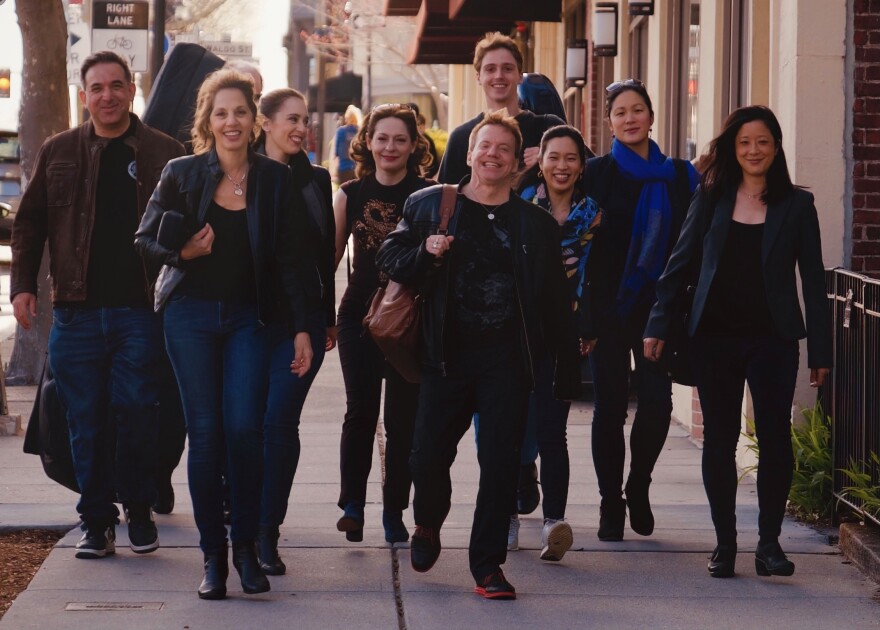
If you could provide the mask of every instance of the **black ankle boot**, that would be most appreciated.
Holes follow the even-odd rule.
[[[284,575],[286,571],[286,566],[278,554],[278,542],[280,535],[277,527],[267,526],[261,526],[257,540],[257,548],[260,566],[266,575],[277,576]]]
[[[232,562],[240,577],[243,590],[246,594],[254,594],[270,591],[270,584],[258,561],[254,541],[245,542],[233,542],[232,549]]]
[[[626,502],[621,498],[614,499],[602,499],[600,506],[600,520],[599,529],[597,533],[598,537],[601,541],[608,542],[619,541],[623,540],[623,534],[626,509]]]
[[[630,526],[638,535],[647,536],[652,535],[654,528],[654,518],[651,508],[649,498],[650,477],[636,477],[631,474],[628,479],[625,488],[626,502],[629,513]]]
[[[204,553],[204,577],[198,589],[198,595],[200,599],[215,600],[226,598],[226,580],[228,576],[228,549],[224,547],[223,551],[208,553]]]
[[[756,550],[755,557],[755,565],[756,571],[759,576],[792,576],[796,566],[787,558],[778,541],[773,541],[768,543],[759,543]]]
[[[708,571],[712,577],[721,578],[733,577],[734,575],[737,547],[735,543],[731,544],[721,544],[717,545],[709,559],[708,566]]]

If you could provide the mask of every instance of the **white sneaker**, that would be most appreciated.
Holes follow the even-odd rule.
[[[540,555],[540,559],[550,561],[559,561],[571,547],[573,543],[573,533],[569,524],[562,519],[558,520],[546,519],[544,525],[542,532],[542,550]]]
[[[507,548],[510,551],[514,551],[519,549],[518,538],[520,526],[519,516],[515,514],[510,517]]]

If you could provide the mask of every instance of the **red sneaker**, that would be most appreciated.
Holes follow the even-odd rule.
[[[500,569],[482,580],[482,582],[476,585],[474,592],[487,599],[510,600],[516,599],[516,592],[514,587],[505,578],[503,573]]]

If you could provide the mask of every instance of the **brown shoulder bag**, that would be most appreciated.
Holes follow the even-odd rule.
[[[386,287],[380,287],[374,294],[368,311],[363,321],[364,326],[389,363],[410,383],[419,383],[421,370],[418,354],[421,314],[421,298],[415,288],[390,280]],[[441,222],[437,234],[447,234],[449,222],[455,210],[457,187],[452,185],[443,185],[440,210]]]

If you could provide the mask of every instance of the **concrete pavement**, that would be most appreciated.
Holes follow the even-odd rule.
[[[559,564],[539,561],[541,510],[523,518],[519,551],[510,553],[504,569],[520,596],[515,602],[489,602],[473,594],[466,553],[478,473],[472,432],[463,438],[453,472],[453,508],[441,533],[444,551],[431,573],[417,574],[410,568],[408,545],[385,545],[381,524],[380,463],[376,453],[369,490],[364,543],[348,543],[336,529],[340,431],[345,399],[337,353],[329,354],[307,402],[301,429],[303,448],[286,522],[282,528],[281,553],[289,574],[271,579],[272,592],[255,596],[243,595],[234,570],[228,581],[229,598],[218,602],[200,601],[195,592],[201,577],[201,560],[183,466],[174,475],[177,503],[173,515],[157,516],[162,549],[143,557],[129,551],[125,525],[119,525],[117,556],[97,561],[75,560],[72,548],[80,534],[73,529],[54,548],[32,582],[0,622],[0,630],[88,630],[126,628],[196,629],[254,628],[424,630],[479,628],[815,628],[880,626],[879,587],[855,570],[822,535],[791,520],[785,522],[781,544],[798,567],[792,578],[758,578],[753,569],[757,514],[754,482],[747,480],[740,485],[738,504],[740,552],[735,580],[710,579],[704,565],[715,541],[700,477],[700,451],[679,427],[673,427],[657,468],[651,494],[658,526],[653,536],[643,539],[627,529],[623,543],[601,543],[596,537],[599,498],[589,448],[591,405],[575,404],[568,424],[572,471],[567,518],[574,528],[575,546]],[[75,495],[44,477],[38,458],[21,453],[22,437],[0,437],[0,527],[75,527]],[[34,388],[10,388],[10,397],[26,417]],[[0,338],[7,339],[12,329],[0,320]],[[410,510],[403,517],[412,531]]]

